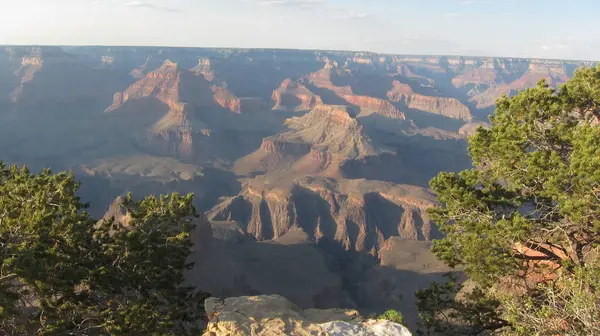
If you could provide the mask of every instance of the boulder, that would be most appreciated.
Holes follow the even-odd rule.
[[[311,309],[303,310],[280,295],[264,295],[262,296],[251,296],[222,299],[216,298],[210,298],[205,301],[205,305],[209,320],[204,336],[227,336],[232,335],[247,336],[275,336],[280,335],[293,336],[297,335],[332,336],[340,335],[361,336],[411,336],[410,332],[402,325],[390,321],[362,319],[356,310],[333,309],[323,310]]]

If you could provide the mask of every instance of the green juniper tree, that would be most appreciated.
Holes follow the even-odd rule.
[[[393,309],[388,309],[390,310],[387,310],[383,313],[381,315],[377,316],[377,319],[383,320],[387,320],[395,323],[402,324],[403,324],[404,320],[403,314],[402,313],[398,311]]]
[[[190,234],[194,228],[197,214],[192,202],[193,195],[150,196],[135,202],[129,194],[123,203],[127,213],[127,223],[113,221],[97,222],[85,212],[86,204],[82,203],[76,195],[79,185],[72,173],[53,173],[47,170],[34,175],[25,168],[7,167],[0,163],[0,334],[13,335],[174,335],[197,334],[197,325],[204,313],[202,302],[206,294],[184,286],[184,271],[191,266],[186,260],[191,251],[192,244]]]
[[[600,64],[597,69],[583,68],[576,71],[574,77],[555,91],[542,81],[534,88],[522,91],[512,98],[505,97],[499,100],[489,129],[480,129],[469,140],[469,151],[475,168],[457,173],[441,173],[430,183],[441,205],[431,210],[431,215],[445,234],[445,238],[434,242],[432,251],[448,265],[460,268],[468,278],[464,283],[454,279],[445,284],[436,284],[416,294],[423,323],[422,333],[433,335],[477,335],[494,334],[517,335],[600,335],[600,266],[599,262],[600,222]]]

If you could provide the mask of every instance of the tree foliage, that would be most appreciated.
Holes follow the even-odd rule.
[[[150,196],[135,202],[130,194],[125,198],[123,205],[127,211],[127,223],[111,220],[98,222],[85,211],[86,206],[76,195],[79,185],[72,173],[53,174],[49,169],[34,175],[25,168],[7,167],[0,163],[0,334],[15,335],[179,335],[192,334],[204,313],[202,303],[206,294],[184,285],[184,271],[192,266],[186,260],[192,249],[190,234],[195,226],[197,214],[192,202],[193,195],[181,196],[176,194],[158,197]]]
[[[377,319],[381,320],[385,320],[400,324],[403,324],[404,318],[403,314],[402,313],[398,311],[393,309],[389,309],[377,317]]]
[[[600,97],[600,67],[578,69],[573,78],[556,90],[550,88],[542,81],[534,88],[522,91],[513,98],[505,97],[499,100],[489,129],[480,128],[469,140],[469,151],[475,168],[457,173],[441,173],[429,183],[437,194],[441,205],[431,210],[431,215],[445,234],[445,238],[435,241],[432,251],[448,265],[459,268],[469,277],[468,288],[463,288],[454,281],[445,285],[437,284],[417,294],[426,329],[431,334],[483,334],[554,335],[558,334],[585,335],[598,335],[600,316],[600,299],[597,293],[598,281],[598,247],[600,243]]]

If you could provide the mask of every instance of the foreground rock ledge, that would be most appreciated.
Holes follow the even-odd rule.
[[[411,336],[410,332],[403,326],[399,324],[381,320],[371,320],[362,318],[356,310],[336,309],[321,310],[317,309],[311,309],[303,310],[298,307],[280,295],[263,295],[261,296],[239,297],[223,299],[209,298],[204,302],[209,319],[209,323],[204,336],[242,336],[246,335],[259,336],[274,336],[278,335],[295,336],[305,335],[326,336]]]

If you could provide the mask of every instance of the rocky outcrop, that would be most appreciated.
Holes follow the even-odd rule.
[[[257,180],[247,184],[240,195],[226,199],[208,212],[209,219],[220,221],[234,221],[240,223],[247,233],[259,240],[276,239],[296,228],[304,231],[313,242],[324,240],[335,241],[346,250],[360,251],[376,255],[383,242],[390,237],[397,236],[415,240],[428,240],[435,237],[437,233],[425,210],[433,204],[433,198],[426,189],[361,180],[357,181],[345,181],[337,183],[326,179],[308,178],[274,186]]]
[[[204,336],[226,336],[230,335],[249,336],[298,336],[303,335],[326,336],[344,335],[349,336],[411,336],[410,332],[403,325],[381,320],[371,320],[362,318],[357,311],[337,309],[319,310],[313,309],[303,310],[279,295],[265,295],[259,296],[230,298],[224,299],[210,298],[205,301],[205,305],[209,320]]]
[[[386,100],[374,97],[353,94],[351,86],[345,86],[341,87],[334,85],[331,79],[332,73],[335,72],[346,77],[352,73],[347,69],[340,69],[336,61],[329,61],[322,69],[307,76],[307,80],[318,88],[330,90],[350,104],[358,106],[361,110],[362,115],[376,114],[395,119],[405,119],[405,115],[401,112],[392,104]]]
[[[525,73],[527,69],[527,64],[517,61],[493,59],[474,60],[474,59],[463,60],[463,64],[466,68],[462,70],[457,68],[458,75],[452,79],[452,83],[456,88],[471,87],[468,93],[469,101],[475,104],[477,108],[486,108],[495,105],[497,99],[505,95],[510,95],[516,90],[512,87],[519,89],[518,85],[512,85],[504,79],[515,78]]]
[[[113,104],[106,109],[106,112],[111,112],[121,107],[125,102],[150,96],[155,97],[167,105],[179,103],[179,89],[182,73],[177,64],[167,59],[160,68],[147,74],[146,77],[131,85],[128,89],[123,92],[115,93]]]
[[[512,95],[520,90],[533,87],[542,79],[550,86],[555,87],[567,81],[569,77],[566,66],[569,62],[534,59],[530,60],[522,59],[510,59],[490,58],[488,59],[471,60],[469,65],[465,70],[457,69],[460,73],[452,79],[453,86],[460,88],[469,85],[475,86],[469,91],[470,101],[476,103],[477,108],[486,108],[494,105],[497,99],[505,95]]]
[[[281,170],[286,170],[289,176],[303,176],[307,174],[321,174],[336,175],[340,165],[344,160],[358,158],[370,155],[374,155],[384,150],[384,147],[375,146],[372,141],[365,133],[363,127],[356,118],[352,116],[344,106],[318,105],[304,116],[287,119],[284,123],[288,130],[263,140],[262,146],[256,151],[237,161],[234,170],[240,175],[250,175]]]
[[[101,63],[107,65],[111,65],[115,64],[116,60],[116,57],[107,55],[104,55],[100,57],[100,59]]]
[[[313,148],[328,152],[333,155],[342,156],[348,158],[375,154],[378,151],[373,147],[371,139],[367,137],[357,119],[351,115],[344,106],[319,105],[310,112],[304,116],[291,118],[285,121],[285,125],[293,131],[282,134],[281,136],[288,139],[296,139],[303,142],[311,144]]]
[[[150,61],[151,57],[147,57],[144,63],[140,66],[130,71],[130,75],[135,78],[138,79],[140,79],[144,77],[146,73],[146,70]]]
[[[113,221],[122,225],[128,227],[131,220],[131,214],[126,211],[122,204],[123,200],[121,196],[118,196],[113,202],[110,206],[106,213],[103,217],[98,223],[98,225],[102,225],[104,223],[110,223]]]
[[[193,68],[189,70],[199,75],[202,75],[207,81],[212,82],[216,79],[216,76],[212,68],[212,64],[209,58],[201,58],[198,60],[198,64]]]
[[[168,105],[180,110],[184,108],[178,105],[189,103],[200,106],[207,107],[218,106],[239,114],[241,107],[240,99],[232,94],[227,88],[226,83],[216,80],[208,71],[205,66],[200,70],[195,68],[190,71],[181,68],[175,63],[166,59],[162,66],[156,70],[147,73],[145,77],[130,86],[127,90],[115,94],[113,104],[105,111],[110,112],[122,106],[125,102],[146,97],[153,97]]]
[[[310,150],[310,144],[299,142],[286,141],[285,139],[281,139],[277,137],[270,137],[264,139],[261,145],[261,149],[268,153],[279,154],[287,154],[301,156],[306,155]]]
[[[212,83],[210,87],[213,93],[213,97],[217,104],[226,109],[236,113],[241,113],[241,103],[239,98],[229,91],[226,82],[218,78],[213,70],[211,61],[207,58],[200,58],[197,65],[189,71],[204,78],[207,82]]]
[[[434,80],[414,73],[406,64],[399,64],[401,65],[397,65],[397,74],[410,79],[417,81],[421,86],[426,87],[433,88],[435,84]]]
[[[395,81],[393,83],[393,88],[387,93],[387,97],[394,102],[404,102],[408,108],[422,111],[461,120],[469,121],[473,118],[468,107],[461,103],[458,99],[454,98],[427,96],[415,93],[409,85]]]
[[[146,98],[156,99],[168,108],[167,112],[149,131],[149,145],[158,147],[168,151],[173,147],[177,156],[187,159],[193,159],[193,136],[194,130],[198,131],[205,128],[202,122],[196,118],[194,113],[186,103],[181,100],[180,91],[183,79],[187,75],[176,63],[166,60],[161,67],[154,71],[149,72],[145,77],[133,84],[123,92],[115,93],[113,103],[105,112],[112,112],[118,110],[128,102]],[[154,138],[160,138],[159,144]]]
[[[222,107],[231,111],[235,113],[241,113],[241,103],[240,99],[234,95],[225,87],[221,87],[214,85],[210,87],[214,93],[214,100]]]
[[[315,107],[315,106],[323,103],[321,97],[314,94],[307,88],[300,83],[294,82],[290,79],[284,80],[279,88],[273,91],[272,98],[275,104],[273,108],[274,110],[297,111],[309,110]]]
[[[333,84],[331,79],[333,71],[342,74],[342,73],[346,74],[348,73],[339,68],[338,63],[334,61],[328,61],[323,68],[315,72],[308,75],[307,78],[308,82],[315,86],[319,88],[327,89],[339,95],[343,95],[345,94],[352,95],[352,90],[350,86],[346,86],[340,87]]]
[[[349,103],[360,107],[362,115],[368,115],[373,113],[394,119],[405,119],[405,115],[401,112],[392,104],[389,101],[378,98],[367,96],[358,95],[350,94],[342,94],[341,97]]]
[[[105,112],[110,112],[120,109],[127,103],[144,99],[154,99],[161,103],[168,108],[168,112],[152,127],[147,137],[149,141],[148,146],[161,148],[161,152],[169,152],[174,150],[178,157],[188,160],[194,160],[196,150],[193,139],[210,134],[208,127],[199,117],[196,110],[200,109],[215,112],[226,110],[237,113],[241,112],[241,100],[230,92],[227,88],[226,83],[217,81],[207,73],[207,69],[190,71],[180,68],[176,63],[166,60],[161,67],[154,71],[148,72],[145,77],[130,86],[127,90],[115,94],[113,103]],[[206,78],[215,81],[210,83]]]
[[[11,68],[14,77],[12,78],[13,86],[9,96],[10,100],[14,103],[34,104],[41,100],[54,102],[59,101],[70,101],[92,97],[103,94],[103,88],[97,90],[96,85],[109,85],[115,82],[112,79],[102,75],[92,78],[88,77],[99,73],[90,70],[97,64],[92,65],[65,52],[59,47],[44,47],[12,47],[3,49],[9,56]],[[19,68],[12,68],[17,63]],[[3,81],[0,77],[0,87]],[[7,65],[0,63],[3,68]]]
[[[560,61],[550,62],[551,61],[532,60],[528,67],[528,71],[521,77],[510,84],[511,89],[518,90],[533,87],[541,80],[545,80],[548,85],[555,87],[567,81],[568,79],[567,71],[564,66]]]
[[[456,87],[462,87],[470,84],[479,85],[483,84],[488,85],[493,85],[497,83],[499,79],[499,75],[497,70],[493,68],[488,68],[484,67],[482,68],[468,69],[463,73],[457,76],[452,79],[452,84]]]
[[[475,103],[477,108],[481,108],[482,109],[491,107],[495,105],[497,100],[503,96],[511,96],[518,91],[513,89],[508,85],[504,84],[504,85],[495,86],[495,85],[488,88],[485,87],[481,89],[477,86],[468,92],[470,96],[469,101]]]
[[[13,102],[17,102],[21,97],[23,93],[24,88],[26,84],[34,79],[35,74],[41,70],[43,65],[43,61],[41,56],[36,55],[34,56],[26,56],[22,57],[21,65],[19,69],[15,72],[15,76],[20,77],[20,85],[14,89],[14,91],[10,94],[10,98]]]
[[[485,128],[489,128],[490,124],[483,122],[471,122],[466,124],[460,128],[458,133],[461,135],[468,137],[474,135],[478,128],[480,127]]]

